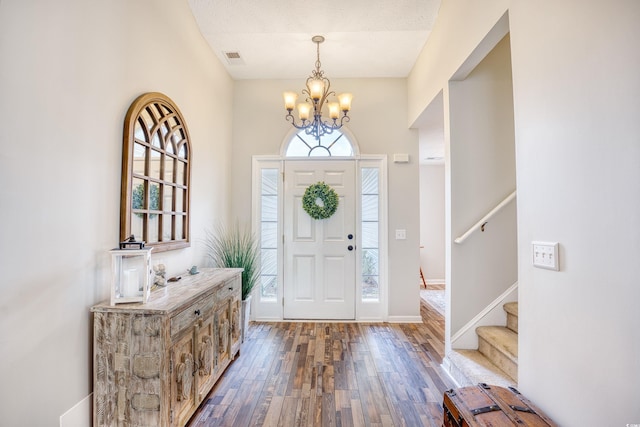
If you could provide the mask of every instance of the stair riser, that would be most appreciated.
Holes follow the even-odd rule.
[[[517,382],[517,364],[506,356],[499,350],[481,337],[479,337],[478,344],[478,350],[494,364],[501,369],[515,381]]]
[[[518,333],[518,317],[513,315],[509,313],[507,313],[507,325],[506,323],[507,328],[508,328],[516,333]]]

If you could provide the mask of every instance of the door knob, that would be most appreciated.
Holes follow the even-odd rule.
[[[353,234],[348,234],[348,236],[347,236],[349,240],[353,239],[354,235],[353,237]]]
[[[351,245],[349,245],[348,248],[349,251],[351,251],[355,248]]]

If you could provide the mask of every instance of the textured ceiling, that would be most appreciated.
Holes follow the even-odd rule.
[[[189,4],[204,37],[234,79],[298,79],[308,76],[314,67],[317,46],[310,41],[313,35],[323,35],[326,40],[320,46],[320,57],[323,69],[329,78],[407,77],[430,32],[438,12],[441,0],[328,0],[313,2],[290,0],[189,0]],[[224,52],[238,52],[241,60],[228,61]]]

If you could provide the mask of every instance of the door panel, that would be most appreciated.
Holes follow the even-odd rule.
[[[355,244],[346,237],[355,232],[355,162],[351,160],[329,161],[285,161],[284,254],[284,317],[291,319],[355,319],[355,249],[349,250],[347,246]],[[307,187],[322,180],[334,189],[340,198],[336,212],[330,218],[319,220],[312,219],[302,207],[302,198]]]

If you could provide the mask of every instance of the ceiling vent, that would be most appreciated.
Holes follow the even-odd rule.
[[[229,65],[244,65],[244,62],[239,53],[240,52],[232,51],[226,51],[224,52],[223,52],[227,61]]]

